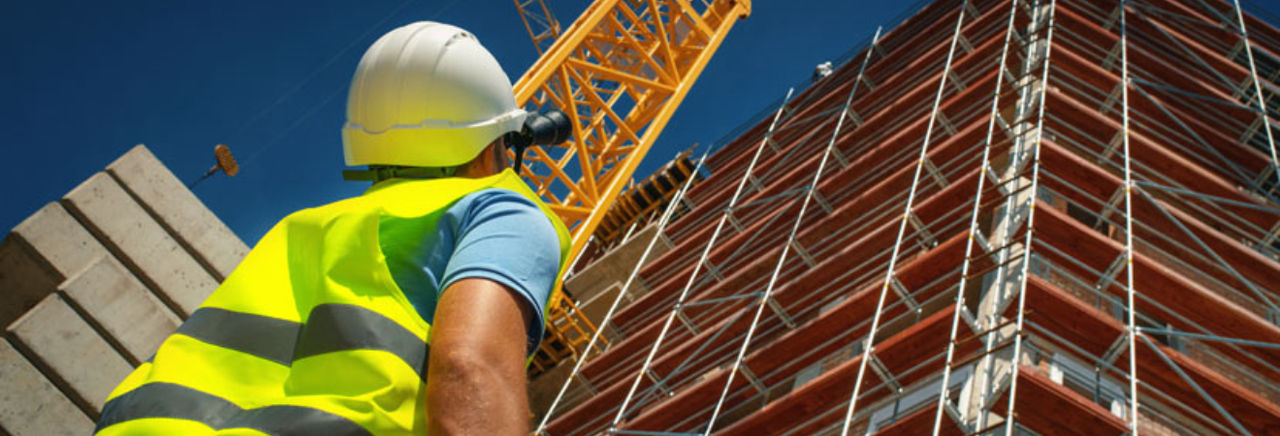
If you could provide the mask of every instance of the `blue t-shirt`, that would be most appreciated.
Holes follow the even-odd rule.
[[[485,278],[506,286],[524,299],[534,315],[527,327],[530,354],[535,350],[543,334],[543,312],[559,268],[559,240],[555,230],[542,212],[533,202],[517,193],[502,189],[485,189],[467,195],[445,211],[435,230],[420,241],[382,241],[382,249],[393,279],[424,319],[432,324],[436,306],[442,291],[455,282],[468,278]]]

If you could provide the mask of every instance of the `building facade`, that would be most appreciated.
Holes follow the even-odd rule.
[[[557,436],[602,433],[649,435],[692,434],[1265,434],[1280,433],[1280,180],[1277,170],[1277,77],[1280,73],[1280,34],[1258,10],[1219,0],[943,0],[922,5],[847,55],[830,74],[791,91],[701,161],[706,180],[680,188],[667,215],[621,246],[632,252],[656,249],[648,262],[625,271],[609,289],[576,296],[598,324],[603,351],[580,363],[567,362],[535,379],[538,433]]]

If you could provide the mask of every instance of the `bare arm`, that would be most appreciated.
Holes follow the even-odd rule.
[[[432,327],[427,388],[427,401],[429,434],[434,436],[449,435],[527,435],[529,409],[526,392],[525,357],[527,336],[526,326],[533,315],[512,291],[494,281],[478,278],[458,280],[448,287],[437,306]]]

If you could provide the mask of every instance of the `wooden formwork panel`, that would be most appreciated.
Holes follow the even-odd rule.
[[[1028,320],[1054,333],[1056,338],[1046,335],[1037,335],[1038,339],[1057,343],[1068,342],[1097,358],[1105,354],[1114,341],[1126,332],[1127,327],[1119,321],[1045,280],[1033,276],[1028,282],[1026,298]],[[1229,406],[1228,410],[1250,430],[1262,434],[1277,430],[1276,423],[1280,423],[1280,407],[1175,350],[1163,345],[1156,346],[1218,402]],[[1177,400],[1179,404],[1197,410],[1202,416],[1211,417],[1216,423],[1225,424],[1226,420],[1157,354],[1146,343],[1147,339],[1159,345],[1154,339],[1139,337],[1137,346],[1138,380]],[[1031,415],[1038,415],[1033,408],[1026,412],[1021,409],[1025,392],[1019,392],[1017,409],[1022,420]],[[1128,352],[1122,352],[1116,359],[1114,365],[1127,372]],[[1093,407],[1101,407],[1082,398],[1072,401],[1079,404],[1081,400]],[[1140,395],[1153,395],[1148,387],[1144,386]],[[1055,418],[1070,420],[1071,416],[1063,415]],[[1021,372],[1034,374],[1034,370],[1027,369]],[[1035,419],[1054,419],[1050,416]]]
[[[1184,247],[1199,249],[1201,242],[1229,264],[1231,268],[1260,288],[1268,290],[1273,296],[1280,295],[1280,282],[1274,279],[1280,276],[1280,264],[1224,234],[1219,230],[1189,215],[1173,204],[1157,198],[1155,204],[1135,191],[1132,211],[1135,221],[1151,227],[1151,231],[1135,230],[1136,236],[1149,236],[1147,242],[1175,253],[1183,250],[1167,242],[1165,238],[1176,240]],[[1098,165],[1075,154],[1053,141],[1047,140],[1042,144],[1042,167],[1057,177],[1043,178],[1041,183],[1055,191],[1059,195],[1069,198],[1081,197],[1080,192],[1102,199],[1110,198],[1123,184],[1123,179],[1101,169]],[[1238,284],[1234,275],[1216,265],[1207,264],[1200,256],[1183,256],[1179,259],[1226,283]],[[1081,203],[1086,207],[1100,205]],[[1165,216],[1166,211],[1176,222]],[[1100,208],[1093,213],[1102,213]],[[1241,291],[1245,285],[1239,284]]]
[[[799,277],[784,277],[779,283],[777,297],[786,308],[788,299],[795,300],[791,293],[802,295],[809,290],[819,288],[826,277],[850,272],[856,265],[894,243],[898,215],[891,214],[872,224],[872,229],[864,234],[848,235],[853,239],[836,254],[817,261],[821,263]],[[658,334],[661,325],[655,323],[617,343],[607,352],[588,363],[581,372],[589,381],[610,383],[617,382],[616,378],[600,377],[605,374],[623,374],[640,363],[634,357],[649,347]],[[752,280],[769,274],[781,251],[781,247],[768,248],[755,257],[751,266],[737,270],[723,280],[710,285],[697,297],[689,299],[690,304],[704,298],[726,297],[741,292]],[[935,194],[920,200],[914,212],[924,224],[939,221],[946,213],[956,209],[975,188],[978,174],[976,169]],[[846,202],[822,221],[806,229],[800,242],[809,244],[814,238],[827,236],[841,224],[860,216],[859,208],[879,203],[873,192],[891,192],[892,185],[868,192],[870,199]],[[667,341],[678,342],[689,337],[683,330],[673,330]],[[708,331],[713,331],[724,321],[712,314],[709,322],[705,322]],[[679,357],[682,351],[692,350],[688,344],[667,350],[666,355]],[[689,315],[695,319],[708,319],[696,309],[691,308]],[[952,268],[958,267],[960,258],[946,265]],[[908,168],[902,168],[900,179],[907,175]],[[720,310],[719,314],[735,312]],[[744,300],[733,307],[746,304]],[[641,299],[649,297],[652,292]]]
[[[1141,298],[1136,300],[1139,312],[1155,316],[1182,331],[1197,332],[1202,327],[1220,336],[1274,343],[1280,343],[1280,327],[1270,323],[1152,259],[1140,252],[1134,254],[1134,277],[1136,291],[1158,301],[1159,307]],[[1066,258],[1052,250],[1032,248],[1056,265],[1079,276],[1088,278],[1097,276],[1074,263],[1080,262],[1096,271],[1105,271],[1109,265],[1123,250],[1123,245],[1078,222],[1047,204],[1037,204],[1036,236],[1043,242],[1072,257]],[[1273,379],[1280,378],[1269,366],[1243,357],[1241,363]],[[1280,362],[1280,350],[1263,350],[1256,351],[1258,355],[1271,362]],[[1117,286],[1107,286],[1104,290],[1123,298],[1128,295]],[[1224,354],[1239,356],[1232,348],[1216,344]],[[1197,325],[1189,324],[1183,320],[1189,320]]]
[[[717,432],[723,436],[774,434],[791,431],[801,434],[812,434],[817,430],[840,422],[844,414],[822,414],[828,410],[848,403],[861,361],[860,355],[830,370],[796,390],[766,405],[758,411]],[[878,343],[874,354],[888,365],[899,367],[926,360],[930,356],[944,352],[948,341],[954,306],[945,308],[886,340]],[[869,407],[887,396],[887,389],[875,389],[878,383],[883,383],[873,371],[867,370],[859,403]],[[942,368],[942,362],[937,360],[935,364],[927,365],[912,377],[898,380],[906,386]],[[966,353],[975,350],[979,343],[971,341],[959,352]]]
[[[744,358],[743,363],[767,383],[785,379],[815,363],[867,333],[869,326],[861,324],[873,317],[881,285],[879,281],[869,284],[834,305],[811,321],[755,350]],[[629,422],[626,428],[638,430],[672,429],[670,425],[686,418],[681,415],[713,403],[727,379],[725,373],[717,373],[678,393],[645,411]],[[962,257],[964,238],[958,235],[902,265],[899,271],[900,278],[908,289],[921,289],[929,282],[946,277]],[[903,315],[907,310],[899,308],[886,312],[886,319]],[[917,294],[918,299],[925,299],[937,294],[938,290]],[[815,275],[816,281],[840,269],[834,268],[825,273]],[[736,377],[735,389],[746,383],[744,377]],[[889,305],[900,300],[896,295],[890,295]],[[846,338],[836,342],[828,342],[833,338]],[[934,351],[941,352],[946,346]]]
[[[1072,435],[1088,436],[1121,435],[1126,433],[1127,429],[1125,422],[1097,404],[1054,382],[1033,368],[1024,365],[1019,372],[1017,398],[1015,399],[1013,417],[1017,423],[1045,436]],[[992,411],[1008,416],[1008,399],[1009,391],[1005,390],[1005,395],[996,400]]]

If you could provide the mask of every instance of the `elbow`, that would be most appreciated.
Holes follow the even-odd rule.
[[[523,361],[506,353],[496,353],[482,347],[452,346],[431,354],[429,362],[427,387],[429,395],[435,398],[428,400],[454,401],[464,398],[471,399],[473,394],[479,392],[522,392],[526,385]]]
[[[523,422],[528,412],[525,396],[525,382],[522,362],[510,362],[478,349],[462,347],[455,347],[431,354],[428,372],[427,399],[428,418],[432,435],[463,434],[528,434]],[[490,428],[505,421],[511,432],[490,432],[477,430]]]
[[[504,362],[502,358],[494,353],[490,353],[478,347],[455,346],[431,354],[428,372],[429,376],[438,375],[442,377],[454,380],[472,380],[481,381],[486,379],[499,378],[505,372],[509,371],[510,364]]]

